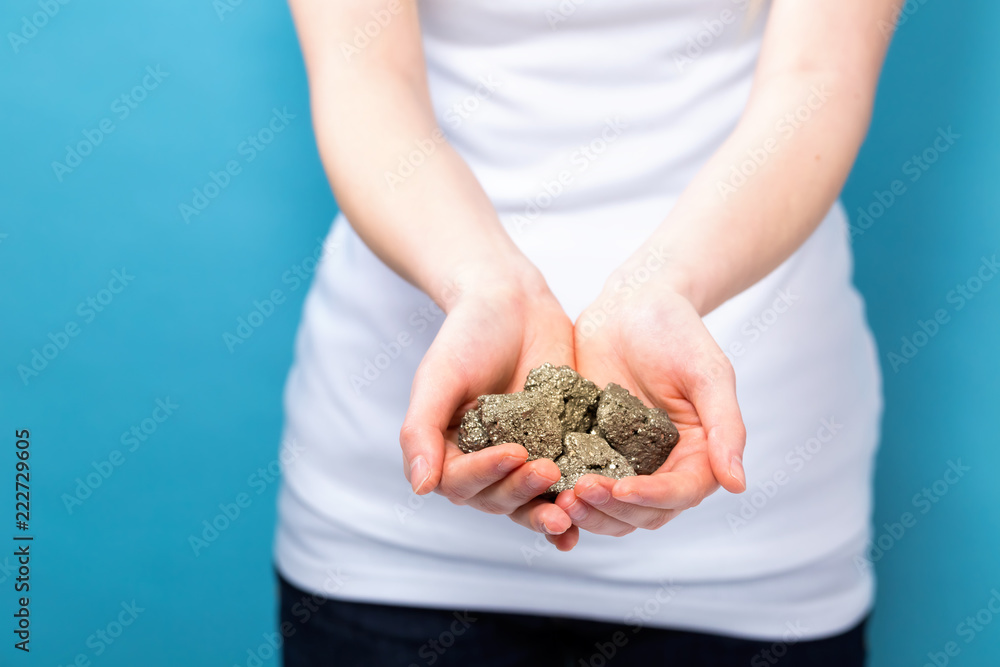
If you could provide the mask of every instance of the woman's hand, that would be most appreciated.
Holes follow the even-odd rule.
[[[468,505],[485,512],[508,515],[517,523],[543,534],[561,550],[570,550],[578,539],[578,531],[564,511],[551,502],[535,499],[561,477],[555,462],[543,458],[528,463],[526,448],[512,443],[488,447],[465,455],[455,444],[461,413],[474,406],[479,395],[520,391],[529,371],[546,362],[573,365],[573,326],[535,267],[526,262],[516,270],[494,275],[490,268],[476,267],[467,280],[459,279],[458,296],[446,306],[447,318],[416,372],[409,407],[400,435],[406,476],[418,495],[434,490],[457,504]]]
[[[665,409],[679,430],[680,439],[664,464],[652,475],[634,476],[617,481],[598,475],[583,476],[573,489],[562,492],[556,502],[580,528],[599,534],[622,536],[638,528],[657,529],[684,510],[696,506],[721,485],[730,492],[741,493],[746,487],[741,457],[745,443],[745,430],[737,403],[733,368],[710,334],[690,301],[671,289],[650,282],[636,289],[614,280],[603,296],[582,314],[576,325],[576,370],[602,387],[609,382],[619,383],[648,404]]]

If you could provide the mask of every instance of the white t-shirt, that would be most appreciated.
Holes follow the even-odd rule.
[[[573,552],[563,553],[508,519],[457,506],[437,494],[415,497],[403,476],[398,438],[415,369],[444,318],[430,299],[400,279],[369,251],[342,217],[336,221],[306,304],[286,393],[286,461],[276,548],[277,565],[284,576],[304,589],[336,597],[393,604],[562,615],[765,639],[811,639],[838,633],[859,621],[870,608],[874,580],[862,557],[869,534],[872,468],[881,411],[880,375],[861,300],[853,287],[845,215],[838,204],[803,246],[774,272],[706,317],[706,325],[734,363],[748,438],[744,460],[750,489],[741,495],[718,492],[662,528],[615,538],[584,533]],[[420,5],[431,92],[439,124],[485,188],[512,237],[543,274],[571,319],[588,306],[610,274],[661,222],[686,184],[734,127],[746,101],[760,44],[763,19],[748,20],[744,0],[423,0]],[[431,148],[420,139],[393,175],[403,179]],[[795,131],[777,122],[775,133]]]

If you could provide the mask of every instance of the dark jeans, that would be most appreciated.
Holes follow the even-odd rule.
[[[720,667],[743,665],[750,667],[859,667],[865,664],[864,622],[841,635],[815,641],[763,642],[698,633],[574,619],[491,612],[441,610],[361,603],[318,597],[298,589],[280,577],[280,630],[284,640],[284,667],[503,667],[584,667],[623,666]]]

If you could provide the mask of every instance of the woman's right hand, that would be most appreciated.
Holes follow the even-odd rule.
[[[405,473],[417,495],[435,491],[457,504],[467,505],[490,514],[506,514],[521,525],[546,535],[559,549],[570,550],[577,542],[578,532],[567,514],[553,503],[536,499],[561,477],[558,467],[549,459],[526,462],[528,454],[522,445],[511,443],[493,446],[466,455],[457,447],[457,429],[462,413],[475,406],[478,395],[521,391],[529,370],[546,363],[573,365],[573,325],[535,267],[525,262],[517,271],[491,275],[492,271],[478,266],[467,281],[458,278],[457,294],[445,307],[448,315],[415,374],[408,411],[400,433]]]

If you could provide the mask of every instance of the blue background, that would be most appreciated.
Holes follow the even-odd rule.
[[[0,12],[5,44],[0,45],[3,216],[0,220],[0,446],[1,476],[13,477],[15,428],[32,433],[32,654],[12,650],[9,631],[14,605],[10,559],[0,555],[0,663],[68,665],[81,653],[97,665],[244,665],[274,628],[274,587],[270,562],[276,483],[256,472],[275,461],[281,426],[281,391],[306,285],[293,289],[281,276],[312,255],[336,210],[313,144],[304,71],[286,5],[243,1],[222,12],[210,0],[151,3],[69,2],[23,43],[9,42],[39,5],[27,0],[12,0]],[[919,665],[951,640],[962,649],[952,664],[994,666],[1000,661],[1000,618],[967,641],[957,625],[984,607],[1000,581],[1000,510],[995,489],[1000,460],[997,430],[1000,280],[989,282],[959,311],[947,293],[976,274],[982,257],[1000,252],[998,168],[1000,83],[1000,4],[928,0],[900,27],[886,66],[871,133],[843,196],[850,212],[869,207],[898,178],[907,189],[856,239],[857,275],[881,349],[887,399],[884,442],[878,459],[876,536],[909,511],[916,521],[877,558],[878,604],[870,631],[874,666]],[[285,299],[246,340],[229,351],[222,337],[276,288]],[[51,166],[105,118],[115,127],[61,181]],[[250,502],[197,556],[188,539],[243,492]],[[894,367],[888,357],[942,307],[949,319],[907,363]],[[179,209],[233,159],[241,170],[187,223]],[[961,135],[914,183],[903,164],[932,145],[940,127]],[[80,329],[41,371],[24,381],[17,370],[71,322]],[[924,514],[913,499],[957,460],[970,469]],[[144,610],[99,656],[91,636],[133,601]],[[68,509],[63,499],[117,449],[124,458],[87,498]],[[275,108],[295,116],[251,162],[240,144],[266,127]],[[152,416],[158,398],[179,406],[132,452],[120,436]],[[143,82],[147,66],[167,73],[125,117],[114,100]],[[115,269],[135,277],[92,317],[80,303],[101,296]],[[5,492],[4,517],[13,510]]]

